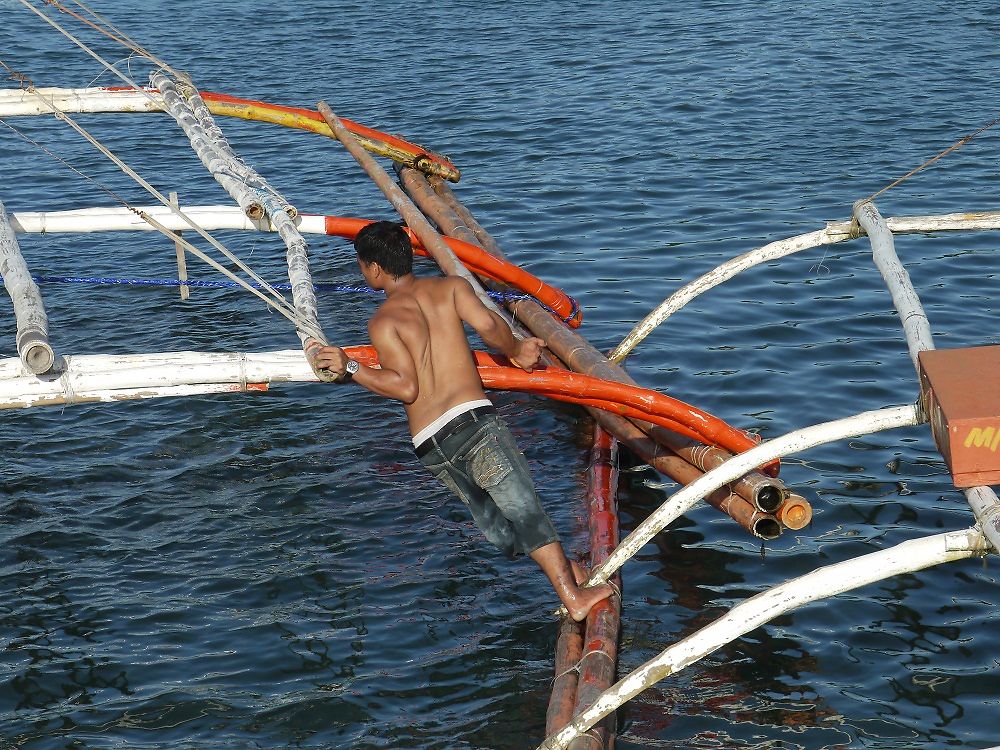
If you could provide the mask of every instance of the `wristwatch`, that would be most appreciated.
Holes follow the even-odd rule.
[[[351,381],[353,377],[360,369],[360,363],[357,361],[349,358],[345,367],[345,373],[336,381],[339,383],[347,383]]]

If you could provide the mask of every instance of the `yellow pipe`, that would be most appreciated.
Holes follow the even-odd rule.
[[[202,95],[209,110],[216,115],[234,117],[242,119],[270,123],[290,128],[305,130],[329,137],[334,137],[329,125],[321,119],[317,120],[310,116],[263,103],[250,103],[227,101],[216,99],[206,92]],[[415,145],[412,150],[356,134],[356,138],[366,150],[412,167],[424,172],[437,175],[452,182],[457,182],[460,178],[460,171],[448,163],[442,163],[444,158],[430,152],[420,150]]]

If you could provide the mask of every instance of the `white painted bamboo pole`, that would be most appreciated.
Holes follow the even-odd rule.
[[[225,156],[210,139],[195,116],[188,103],[178,90],[174,82],[161,72],[154,72],[150,77],[151,84],[160,91],[167,113],[172,116],[187,136],[195,152],[213,177],[240,206],[249,217],[259,220],[264,214],[260,187],[245,182],[239,175],[239,169],[234,160]]]
[[[870,238],[874,262],[886,283],[902,323],[909,351],[915,370],[919,371],[918,355],[920,351],[935,349],[929,323],[919,298],[906,271],[896,254],[892,233],[872,201],[860,201],[854,204],[854,214]]]
[[[37,375],[47,373],[55,365],[56,355],[48,340],[48,323],[40,291],[32,278],[26,262],[21,252],[7,214],[4,204],[0,201],[0,276],[13,303],[16,328],[16,347],[23,365],[32,373]]]
[[[964,489],[963,491],[987,539],[992,546],[995,553],[1000,553],[1000,499],[991,487],[982,486]]]
[[[729,260],[677,290],[641,321],[608,357],[615,362],[620,362],[659,325],[699,295],[725,282],[741,272],[765,262],[823,245],[840,243],[860,236],[850,222],[829,222],[824,229],[779,240],[772,242]],[[895,234],[947,231],[976,231],[1000,229],[1000,212],[981,212],[977,213],[958,213],[938,215],[890,217],[886,221],[889,230]]]
[[[130,90],[110,90],[101,87],[69,89],[58,87],[39,87],[32,90],[18,89],[0,89],[0,117],[51,115],[52,109],[44,102],[51,102],[58,110],[69,113],[134,112],[151,112],[163,110],[162,98],[158,95],[151,96],[149,92]]]
[[[591,706],[577,715],[570,724],[541,743],[536,750],[563,750],[574,739],[623,704],[650,686],[700,659],[726,644],[781,615],[811,602],[836,595],[897,575],[918,571],[938,564],[967,558],[985,552],[985,541],[978,529],[967,529],[907,541],[890,548],[823,567],[770,589],[738,604],[717,620],[664,650],[601,694]]]
[[[87,233],[109,231],[159,231],[136,213],[145,213],[172,231],[191,230],[191,225],[167,206],[152,206],[136,207],[135,211],[122,207],[102,207],[61,211],[39,212],[14,212],[10,214],[11,225],[16,233],[36,233],[49,234],[72,233]],[[208,231],[221,229],[275,231],[267,219],[251,220],[238,206],[224,205],[182,207],[181,211],[197,225]],[[295,219],[298,230],[307,233],[325,233],[324,216],[299,216]]]
[[[252,184],[262,191],[274,197],[281,204],[281,209],[291,218],[295,218],[298,211],[251,166],[235,153],[198,91],[192,86],[186,93],[188,103],[194,115],[208,137],[221,154],[229,159],[240,178],[248,184]]]
[[[13,212],[8,215],[16,233],[60,233],[133,230],[155,231],[130,209],[119,207],[95,207],[62,211],[38,212]],[[993,213],[890,217],[886,219],[888,228],[895,234],[920,233],[943,231],[976,231],[1000,229],[1000,212]],[[273,230],[266,220],[250,220],[237,208],[226,204],[186,207],[182,210],[207,229]],[[172,230],[190,229],[190,225],[173,217],[172,212],[161,206],[137,207],[137,209],[151,215]],[[323,215],[305,215],[295,218],[297,227],[303,233],[320,233],[324,232]],[[832,239],[830,244],[853,238],[849,231],[850,222],[829,223],[827,230]],[[751,264],[757,266],[760,262],[776,258],[770,257]],[[732,263],[745,256],[741,256],[726,263]],[[818,246],[809,244],[801,249]],[[769,245],[752,252],[763,251]]]
[[[695,506],[701,498],[759,466],[781,457],[834,441],[904,426],[919,424],[924,417],[915,405],[909,405],[864,412],[842,419],[815,425],[791,432],[763,443],[733,458],[677,491],[623,540],[603,564],[593,570],[586,585],[590,586],[605,583],[621,566],[672,521]]]
[[[288,212],[289,204],[266,185],[250,184],[250,177],[228,145],[223,149],[213,142],[204,129],[203,122],[197,120],[190,105],[181,95],[174,84],[163,73],[155,72],[151,76],[151,82],[162,94],[168,111],[183,129],[202,162],[251,218],[257,219],[266,216],[286,245],[286,257],[294,307],[306,324],[304,331],[300,326],[297,332],[304,346],[309,339],[315,339],[324,345],[328,343],[318,319],[317,302],[309,268],[307,243],[297,229]],[[333,375],[317,369],[316,373],[321,379],[334,380]],[[206,111],[207,122],[215,123]],[[233,178],[232,174],[243,175],[240,179]]]
[[[859,201],[854,206],[854,214],[870,238],[874,262],[886,284],[902,323],[909,353],[915,369],[919,373],[918,355],[920,351],[935,349],[929,323],[917,293],[906,270],[895,251],[893,236],[886,221],[880,214],[873,202]],[[1000,552],[1000,501],[993,490],[987,487],[965,489],[966,497],[987,539],[995,551]]]
[[[376,160],[365,151],[353,134],[344,127],[340,120],[327,104],[321,100],[316,107],[333,132],[334,136],[338,139],[372,179],[441,268],[445,274],[459,276],[467,280],[483,304],[502,318],[514,332],[516,327],[509,313],[494,302],[473,274],[462,264],[423,214]]]
[[[113,402],[118,400],[264,389],[265,384],[287,382],[318,382],[319,378],[311,369],[303,352],[298,349],[256,353],[224,353],[174,352],[126,355],[69,355],[62,358],[65,364],[60,373],[47,377],[25,375],[18,359],[0,359],[0,409],[88,402]]]

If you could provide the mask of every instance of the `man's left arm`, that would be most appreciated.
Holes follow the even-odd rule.
[[[373,368],[361,364],[351,380],[371,392],[409,404],[416,400],[418,393],[418,380],[414,362],[394,327],[382,321],[373,321],[369,328],[372,343],[378,353],[380,368]],[[319,346],[307,348],[307,353],[313,356],[317,367],[330,370],[340,378],[345,374],[349,358],[342,348],[334,346]]]

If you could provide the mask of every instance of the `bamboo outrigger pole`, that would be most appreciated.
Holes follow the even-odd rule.
[[[31,275],[21,252],[3,203],[0,201],[0,275],[13,303],[16,322],[16,348],[23,364],[32,374],[41,375],[51,371],[56,361],[56,356],[48,340],[48,323],[40,292]]]
[[[301,320],[297,325],[297,332],[303,345],[312,338],[325,345],[327,341],[318,319],[317,302],[309,268],[307,243],[293,222],[289,204],[260,179],[253,177],[257,174],[241,163],[228,145],[220,146],[205,129],[206,124],[212,126],[214,133],[222,134],[207,113],[203,112],[201,120],[196,117],[191,104],[182,97],[173,83],[162,73],[157,72],[151,75],[151,82],[162,92],[167,110],[182,128],[200,159],[213,176],[237,202],[250,218],[259,219],[266,216],[285,244],[289,280],[292,287],[293,304]],[[335,379],[332,374],[314,367],[314,371],[321,380],[328,381]]]
[[[908,273],[896,254],[892,233],[872,201],[858,201],[853,208],[854,215],[869,237],[873,253],[873,259],[889,290],[895,307],[900,317],[909,351],[915,370],[919,370],[918,355],[920,351],[935,349],[928,320]]]
[[[363,149],[354,136],[348,131],[326,103],[322,101],[316,106],[335,136],[368,174],[428,250],[446,274],[460,276],[468,281],[483,304],[503,318],[514,331],[513,321],[509,313],[497,306],[487,294],[479,282],[458,260],[452,251],[420,211],[394,183],[385,170]]]
[[[151,83],[160,91],[167,113],[171,115],[187,135],[196,154],[213,177],[240,206],[250,219],[259,219],[264,216],[263,195],[260,187],[245,181],[239,175],[240,169],[235,159],[221,152],[199,121],[188,103],[178,90],[174,82],[161,72],[154,72],[150,77]]]
[[[919,374],[918,356],[921,351],[935,349],[928,320],[912,283],[895,250],[893,236],[887,221],[882,217],[873,202],[862,199],[853,206],[854,215],[870,239],[875,264],[886,283],[902,323],[910,356],[915,368]],[[1000,499],[991,487],[976,487],[963,490],[977,520],[994,551],[1000,553]]]

